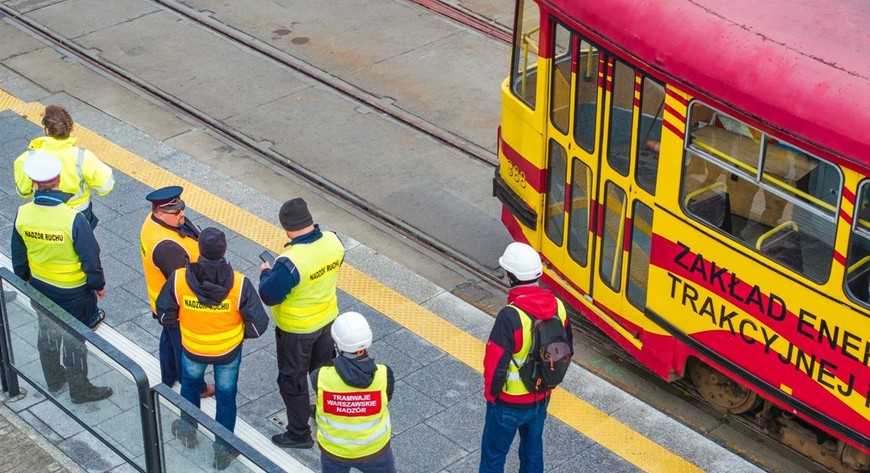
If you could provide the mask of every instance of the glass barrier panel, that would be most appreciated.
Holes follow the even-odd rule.
[[[262,455],[165,385],[159,384],[153,388],[153,394],[163,460],[165,473],[188,473],[222,471],[227,472],[278,472],[282,470]]]
[[[10,364],[15,371],[126,461],[141,471],[146,471],[145,448],[139,390],[131,369],[138,370],[139,379],[145,383],[142,392],[147,392],[147,381],[143,370],[88,328],[61,309],[51,301],[31,288],[14,284],[19,293],[15,299],[5,305],[10,336]],[[10,291],[13,284],[5,276],[3,280],[3,288]]]

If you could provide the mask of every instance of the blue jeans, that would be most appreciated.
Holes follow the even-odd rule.
[[[519,450],[520,466],[519,473],[540,473],[544,472],[543,459],[543,435],[544,425],[547,415],[548,398],[545,402],[532,408],[526,409],[517,409],[500,404],[487,402],[484,428],[482,437],[481,458],[479,473],[503,473],[506,457],[517,431],[519,431],[520,439]]]
[[[349,473],[351,467],[355,468],[363,473],[396,473],[394,457],[390,445],[382,455],[375,459],[364,462],[351,460],[339,461],[332,459],[321,452],[321,469],[322,473]]]
[[[242,350],[239,350],[235,359],[227,364],[214,364],[216,412],[216,421],[233,433],[236,420],[237,408],[236,401],[238,377]],[[184,352],[182,359],[181,395],[195,406],[200,408],[200,395],[206,369],[209,364],[192,361]]]

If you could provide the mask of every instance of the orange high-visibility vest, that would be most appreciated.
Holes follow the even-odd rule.
[[[244,277],[241,273],[235,272],[233,286],[224,300],[215,305],[206,305],[201,303],[186,281],[186,267],[175,271],[175,294],[179,309],[178,313],[182,344],[186,350],[192,354],[209,357],[221,356],[230,352],[242,343],[244,335],[244,324],[239,310],[241,293]]]
[[[190,262],[196,262],[199,257],[198,241],[194,238],[181,235],[176,231],[153,221],[150,213],[143,224],[140,235],[140,249],[143,265],[144,274],[152,313],[156,313],[156,299],[167,279],[153,261],[153,252],[159,243],[168,240],[179,244],[187,253]],[[183,262],[179,262],[181,267],[185,266]]]

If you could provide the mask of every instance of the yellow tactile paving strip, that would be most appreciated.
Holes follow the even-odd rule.
[[[185,201],[192,209],[265,247],[278,251],[286,241],[282,229],[145,160],[83,127],[76,126],[73,135],[78,137],[78,144],[91,150],[107,164],[153,188],[169,185],[182,185],[185,189]],[[338,282],[340,289],[390,318],[478,372],[482,371],[484,344],[431,312],[348,264],[343,264]],[[662,473],[699,472],[703,470],[565,390],[556,389],[552,397],[548,413],[644,471]],[[0,90],[0,110],[11,110],[39,126],[44,106],[36,102],[26,103]]]

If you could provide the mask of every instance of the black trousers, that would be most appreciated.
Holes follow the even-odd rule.
[[[311,431],[308,423],[309,411],[308,374],[316,369],[329,364],[335,355],[334,344],[330,331],[332,322],[318,331],[303,334],[286,332],[277,327],[275,328],[277,353],[278,375],[277,382],[287,413],[287,436],[293,440],[303,440],[311,437]]]
[[[49,390],[56,391],[60,389],[65,381],[69,381],[70,395],[73,399],[92,389],[88,377],[87,349],[84,342],[62,328],[48,316],[37,310],[39,328],[37,346],[41,365]],[[96,308],[96,298],[92,291],[84,290],[79,296],[55,300],[56,303],[75,317],[86,324],[90,323]],[[61,353],[63,362],[61,366]]]

